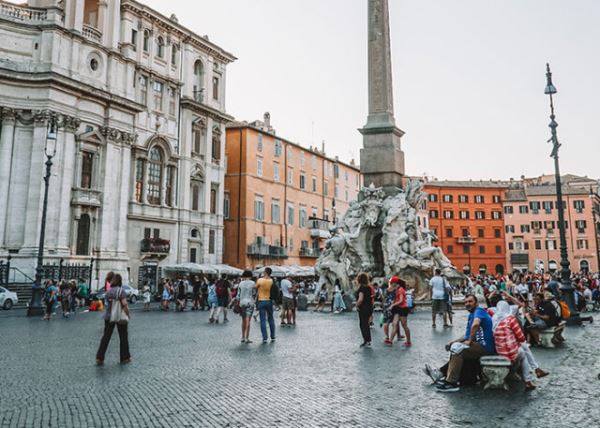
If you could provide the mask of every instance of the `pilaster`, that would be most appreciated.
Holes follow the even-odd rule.
[[[2,109],[2,129],[0,139],[0,247],[3,247],[5,242],[5,235],[8,213],[8,209],[9,189],[13,147],[15,131],[15,123],[16,119],[14,110],[10,109]]]

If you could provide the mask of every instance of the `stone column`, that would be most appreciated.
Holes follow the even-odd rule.
[[[10,109],[2,109],[2,130],[0,138],[0,247],[3,247],[5,242],[5,233],[7,220],[10,177],[11,172],[12,154],[15,125],[15,112]]]
[[[122,143],[121,154],[120,176],[119,189],[119,206],[118,208],[119,216],[117,220],[117,252],[125,254],[127,251],[127,216],[129,207],[128,206],[131,169],[131,146],[127,143]]]

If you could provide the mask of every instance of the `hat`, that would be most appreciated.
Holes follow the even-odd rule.
[[[550,291],[546,291],[543,293],[545,301],[546,300],[552,300],[554,297],[553,293],[549,292]]]
[[[390,280],[389,282],[393,284],[400,284],[401,280],[399,277],[395,276],[393,276]]]

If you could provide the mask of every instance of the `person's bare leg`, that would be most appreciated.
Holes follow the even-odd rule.
[[[400,322],[404,331],[406,339],[406,343],[409,344],[411,344],[411,333],[407,323],[407,317],[400,317]]]
[[[391,342],[393,342],[395,337],[400,335],[399,334],[398,330],[399,328],[399,315],[395,315],[393,316],[392,325],[392,333],[390,339]]]
[[[436,320],[437,314],[434,312],[432,312],[432,326],[435,326],[436,324]]]

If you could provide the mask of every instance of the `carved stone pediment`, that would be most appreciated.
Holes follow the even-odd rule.
[[[104,136],[96,129],[76,135],[76,141],[88,143],[101,146],[105,144],[106,141]]]

